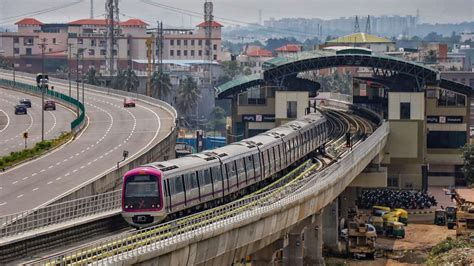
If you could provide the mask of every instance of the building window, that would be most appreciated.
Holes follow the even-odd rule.
[[[52,41],[53,44],[57,44],[56,39],[57,38],[53,38]]]
[[[214,61],[215,60],[217,60],[217,55],[215,53],[213,56]]]
[[[89,49],[88,53],[90,56],[94,56],[95,54],[95,50],[93,49]]]
[[[209,56],[210,53],[209,52],[211,51],[207,50],[206,49],[206,54],[205,52],[206,56]]]
[[[407,119],[409,120],[410,118],[411,106],[409,102],[407,103],[400,102],[400,119]]]
[[[26,55],[32,55],[32,49],[30,48],[26,48]]]
[[[177,40],[177,45],[180,46],[181,44],[181,40]]]
[[[13,40],[14,43],[19,43],[19,38],[18,37],[14,37]]]
[[[189,45],[188,44],[188,40],[183,40],[185,46]]]
[[[202,56],[202,50],[199,50],[198,53],[199,56]]]
[[[295,101],[288,101],[287,104],[287,118],[296,118],[297,116],[297,102]]]
[[[92,39],[91,42],[91,46],[95,47],[96,45],[96,40]],[[129,39],[128,40],[129,42]]]
[[[213,44],[213,50],[217,50],[217,44]]]
[[[174,50],[170,50],[170,56],[174,56]]]
[[[106,50],[105,49],[101,49],[100,51],[100,55],[101,55],[105,56],[106,54]]]
[[[387,187],[394,187],[398,188],[399,187],[398,182],[398,177],[390,176],[388,176],[387,181]]]
[[[170,41],[169,39],[170,45],[170,46],[174,46],[174,41],[172,38]]]
[[[195,51],[193,50],[190,51],[191,55],[191,56],[195,56]]]
[[[50,48],[48,50],[49,52],[53,52],[51,51],[54,49]]]
[[[191,40],[191,45],[194,46],[195,44],[195,40]]]
[[[184,57],[185,56],[189,55],[188,54],[187,52],[189,51],[185,50],[183,52]]]
[[[446,90],[440,90],[440,96],[438,100],[438,106],[465,106],[466,102],[466,96],[461,94],[456,93],[452,91]]]
[[[83,39],[82,38],[78,38],[77,41],[78,44],[83,44]]]
[[[20,53],[20,49],[18,48],[14,48],[14,54],[19,54]]]
[[[427,148],[440,148],[457,149],[465,145],[467,138],[467,131],[429,131],[427,138]]]
[[[181,50],[177,50],[177,56],[181,56]]]
[[[202,40],[198,40],[198,45],[201,46],[202,46]]]

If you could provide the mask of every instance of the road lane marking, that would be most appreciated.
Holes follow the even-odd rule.
[[[23,197],[23,194],[19,195],[16,197],[19,198]]]
[[[37,187],[32,190],[33,191],[35,191],[39,189],[38,187]]]

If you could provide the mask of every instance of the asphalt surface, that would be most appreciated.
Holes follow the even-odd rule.
[[[137,101],[137,106],[133,108],[123,108],[123,97],[85,91],[86,112],[88,123],[83,131],[75,140],[40,158],[23,164],[16,168],[0,173],[0,215],[5,215],[27,210],[46,204],[61,196],[91,179],[113,169],[118,161],[122,160],[123,149],[129,151],[129,157],[135,157],[144,150],[161,141],[170,132],[173,122],[173,118],[169,113],[157,107]],[[67,94],[68,89],[67,82],[51,79],[49,85],[54,85],[56,90]],[[20,77],[17,73],[16,81],[34,84],[33,78]],[[0,78],[12,78],[7,74],[0,74]]]
[[[28,132],[27,147],[31,149],[37,142],[41,141],[41,98],[1,88],[0,89],[0,156],[8,155],[10,152],[17,151],[24,149],[25,143],[23,136],[23,132]],[[62,132],[70,130],[70,124],[75,118],[74,113],[70,110],[61,105],[57,104],[55,111],[45,111],[44,138],[46,140],[58,137]],[[14,115],[14,108],[22,98],[26,98],[30,99],[32,103],[32,107],[28,109],[27,115]]]

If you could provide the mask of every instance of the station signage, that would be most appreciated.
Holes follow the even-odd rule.
[[[459,124],[463,123],[463,117],[461,116],[427,116],[427,120],[426,118],[427,123],[431,123],[448,124]]]
[[[267,114],[261,115],[250,114],[248,115],[242,115],[242,121],[245,122],[275,122],[275,115],[271,115]]]

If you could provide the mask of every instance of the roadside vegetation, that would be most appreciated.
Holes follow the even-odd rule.
[[[472,265],[474,262],[474,243],[470,241],[470,239],[466,237],[462,238],[463,237],[453,238],[449,237],[432,248],[428,256],[427,265]]]
[[[8,155],[0,158],[0,169],[4,170],[7,168],[20,163],[24,161],[40,155],[57,147],[63,144],[69,140],[73,135],[72,133],[68,132],[67,133],[63,133],[58,137],[54,139],[50,140],[46,140],[36,143],[34,147],[29,149],[25,149],[17,152],[12,152]]]

